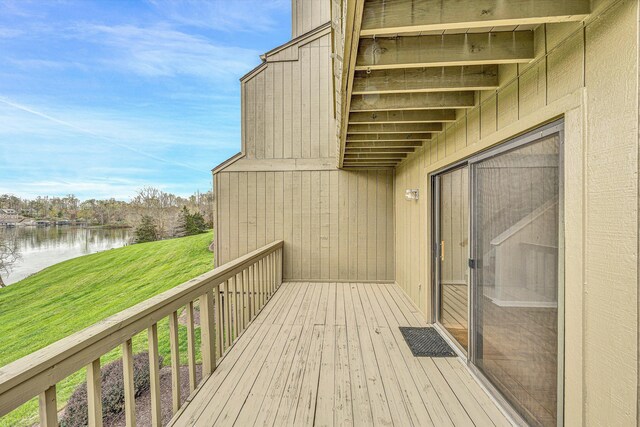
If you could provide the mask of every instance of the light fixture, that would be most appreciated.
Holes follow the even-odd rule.
[[[417,189],[406,189],[405,192],[405,199],[409,201],[415,200],[416,202],[419,198],[419,190]]]

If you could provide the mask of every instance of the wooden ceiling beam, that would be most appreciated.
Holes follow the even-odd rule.
[[[351,101],[351,112],[366,111],[410,110],[439,109],[449,109],[472,108],[475,104],[475,93],[471,91],[464,92],[442,92],[420,93],[394,93],[390,94],[354,95]]]
[[[415,148],[423,146],[423,141],[379,141],[353,142],[347,141],[347,147],[352,148],[369,148],[373,147],[378,148],[392,148],[413,147]]]
[[[499,87],[498,76],[498,65],[486,65],[426,68],[417,68],[367,71],[356,71],[354,79],[352,93],[356,95],[402,93],[478,90],[491,90]]]
[[[406,157],[407,153],[390,153],[386,154],[382,153],[383,154],[373,153],[359,153],[355,154],[351,153],[345,153],[344,158],[345,162],[348,158],[349,160],[364,159],[402,159]]]
[[[590,0],[461,0],[453,1],[431,0],[367,0],[363,14],[360,35],[365,36],[399,34],[407,32],[438,31],[442,30],[537,24],[557,22],[580,21],[590,13]]]
[[[345,150],[345,154],[371,153],[383,154],[384,153],[411,153],[415,151],[415,147],[403,147],[389,148],[367,147],[357,148],[351,147],[348,143]]]
[[[456,120],[456,112],[452,109],[444,110],[418,110],[396,111],[362,112],[349,113],[349,124],[364,124],[397,123],[433,123],[452,122]]]
[[[405,133],[401,134],[347,134],[347,142],[370,141],[421,141],[430,140],[433,136],[429,133]]]
[[[399,133],[414,133],[441,132],[444,126],[440,123],[405,123],[401,124],[393,123],[388,123],[386,124],[353,124],[348,127],[348,135],[362,134]]]
[[[390,38],[361,39],[358,51],[355,70],[372,70],[423,67],[461,66],[468,65],[520,63],[527,63],[534,59],[534,36],[533,31],[517,31],[513,32],[501,32],[431,35]]]

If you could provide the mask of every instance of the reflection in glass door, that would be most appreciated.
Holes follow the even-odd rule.
[[[436,180],[437,192],[437,241],[439,245],[436,262],[438,266],[437,280],[438,284],[438,321],[466,352],[468,345],[468,259],[469,255],[468,250],[469,189],[468,168],[465,166],[439,175]]]
[[[524,144],[511,145],[471,160],[472,204],[472,248],[473,282],[472,361],[530,425],[556,426],[557,421],[559,255],[560,147],[562,136],[561,124],[539,131]]]

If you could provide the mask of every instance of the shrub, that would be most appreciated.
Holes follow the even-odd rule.
[[[141,243],[155,241],[159,239],[159,235],[157,227],[154,222],[153,218],[148,215],[143,216],[139,225],[135,230],[135,239],[136,243]]]
[[[103,411],[103,418],[110,418],[123,414],[125,405],[123,370],[123,364],[121,359],[104,366],[101,370],[101,384]],[[87,387],[86,382],[77,387],[69,399],[60,422],[61,427],[80,427],[88,425]],[[149,361],[149,356],[147,352],[134,355],[134,396],[138,397],[150,388]],[[162,358],[160,358],[160,366],[162,366]]]

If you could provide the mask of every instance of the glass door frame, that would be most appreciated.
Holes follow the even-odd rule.
[[[468,263],[465,266],[467,273],[467,349],[465,349],[453,336],[440,321],[441,305],[441,292],[440,288],[441,276],[441,259],[442,253],[441,249],[440,210],[441,197],[440,190],[440,177],[456,170],[469,167],[467,161],[462,161],[450,166],[431,175],[432,205],[432,234],[433,238],[431,263],[432,267],[432,282],[434,285],[432,288],[434,316],[435,323],[439,331],[443,334],[453,343],[460,354],[468,359],[468,350],[471,344],[470,340],[471,336],[470,321],[471,317],[471,278]],[[470,194],[467,205],[468,207],[467,230],[465,230],[468,242],[471,242],[470,237],[471,230],[470,225],[470,207]],[[467,258],[470,258],[470,243],[467,248]]]
[[[564,267],[565,263],[564,184],[564,116],[551,122],[539,126],[533,130],[514,137],[467,158],[430,173],[428,177],[432,194],[431,201],[431,274],[434,322],[438,330],[453,342],[461,355],[466,358],[467,366],[492,396],[518,425],[528,425],[511,404],[474,363],[475,359],[474,350],[476,345],[474,333],[475,331],[478,300],[475,268],[471,268],[467,264],[468,278],[468,349],[466,353],[439,321],[440,301],[439,277],[440,273],[440,233],[439,219],[440,203],[439,176],[459,168],[469,167],[468,235],[469,241],[468,250],[469,260],[477,259],[477,255],[474,251],[474,210],[476,205],[475,194],[476,183],[474,179],[473,165],[483,160],[517,148],[553,134],[559,133],[558,168],[559,185],[558,226],[558,330],[557,403],[557,426],[564,426],[564,411],[565,321],[565,288]]]

